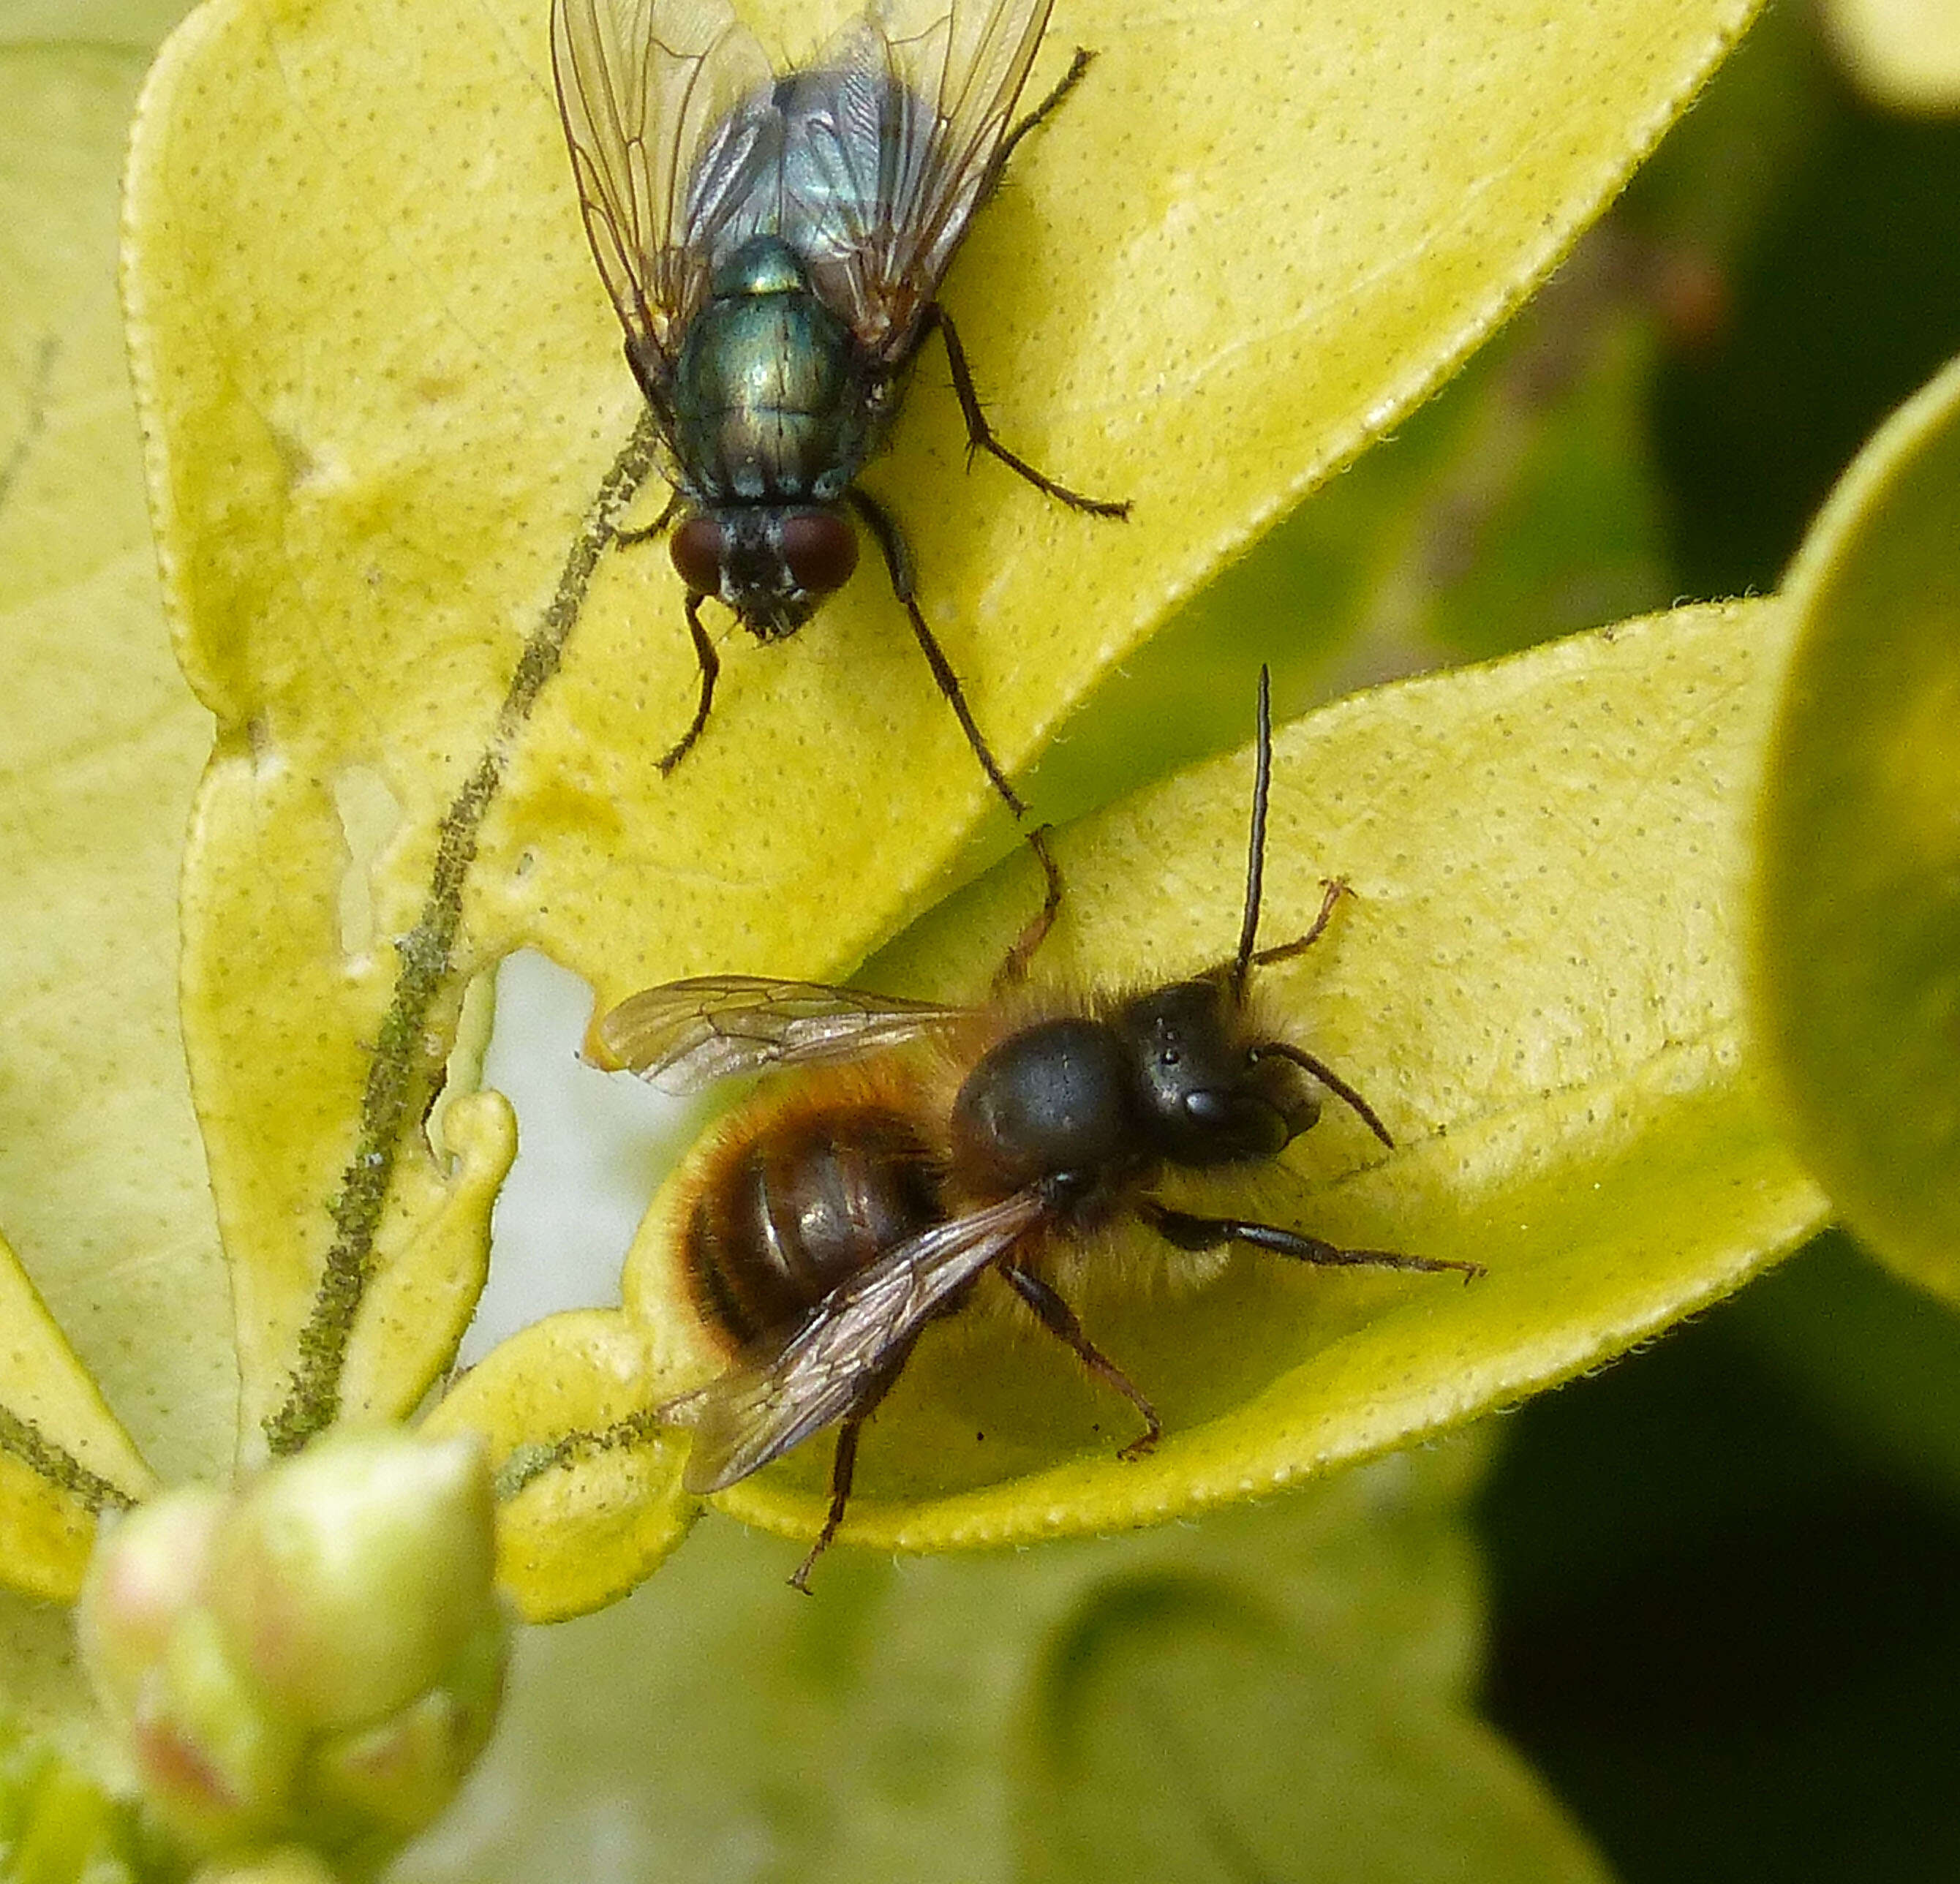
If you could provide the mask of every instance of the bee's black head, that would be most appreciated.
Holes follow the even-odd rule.
[[[1136,1102],[1142,1122],[1157,1154],[1177,1164],[1204,1166],[1250,1161],[1275,1155],[1318,1119],[1319,1103],[1293,1064],[1268,1052],[1252,1033],[1229,979],[1220,976],[1169,984],[1137,998],[1122,1010],[1112,1024],[1129,1045],[1136,1074]]]
[[[735,613],[745,627],[765,641],[784,638],[803,626],[821,602],[849,579],[857,562],[858,541],[849,519],[837,509],[816,505],[792,508],[759,505],[695,511],[683,519],[673,532],[670,550],[676,568],[694,595],[715,597]]]

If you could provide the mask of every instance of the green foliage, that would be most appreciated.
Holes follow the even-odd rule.
[[[1554,1803],[1467,1709],[1475,1659],[1475,1563],[1456,1514],[1477,1469],[1474,1445],[1400,1456],[1307,1493],[1206,1523],[1018,1555],[900,1561],[841,1552],[825,1564],[815,1602],[794,1599],[779,1581],[793,1555],[729,1526],[707,1526],[628,1602],[549,1631],[514,1688],[508,1733],[485,1771],[496,1831],[461,1826],[404,1860],[402,1876],[421,1884],[464,1878],[494,1850],[498,1875],[521,1876],[609,1853],[642,1875],[689,1878],[740,1867],[818,1881],[957,1874],[963,1879],[1227,1876],[1249,1855],[1285,1878],[1471,1876],[1600,1884],[1603,1873]],[[632,1694],[593,1732],[595,1697],[620,1692],[622,1665]],[[647,1812],[622,1817],[619,1799],[651,1794]]]
[[[46,1743],[22,1735],[12,1727],[0,1727],[0,1872],[13,1884],[177,1884],[184,1873],[142,1835],[133,1809]]]
[[[981,466],[934,372],[872,482],[903,514],[924,571],[926,604],[1039,812],[1085,817],[1063,835],[1071,901],[1043,971],[1076,978],[1153,977],[1204,963],[1233,931],[1248,769],[1242,747],[1255,668],[1276,668],[1288,714],[1363,682],[1621,616],[1650,617],[1471,670],[1365,694],[1282,735],[1271,867],[1274,931],[1298,922],[1324,874],[1357,895],[1272,995],[1391,1119],[1397,1153],[1382,1160],[1351,1121],[1303,1141],[1277,1213],[1351,1240],[1486,1261],[1491,1279],[1330,1279],[1252,1263],[1175,1310],[1118,1298],[1094,1304],[1099,1336],[1170,1415],[1156,1457],[1110,1457],[1109,1408],[1045,1349],[988,1331],[928,1347],[868,1444],[857,1541],[921,1551],[1087,1533],[1239,1503],[1423,1436],[1592,1367],[1737,1286],[1818,1220],[1818,1183],[1902,1271],[1952,1295],[1952,393],[1936,387],[1873,447],[1812,538],[1787,594],[1655,614],[1678,590],[1681,524],[1653,395],[1723,317],[1721,265],[1768,218],[1764,152],[1793,170],[1813,144],[1815,55],[1780,21],[1748,47],[1726,94],[1549,289],[1441,399],[1414,405],[1539,281],[1692,90],[1740,14],[1712,5],[1269,11],[1261,34],[1083,5],[1058,27],[1102,53],[1090,83],[1019,164],[950,288],[994,417],[1071,481],[1136,498],[1121,530],[1067,517]],[[211,724],[165,659],[108,286],[115,164],[156,5],[0,9],[4,240],[18,294],[0,312],[0,609],[17,730],[0,765],[0,1569],[34,1598],[78,1580],[94,1513],[336,1418],[408,1415],[446,1367],[482,1282],[490,1208],[515,1146],[501,1096],[475,1090],[488,973],[511,949],[546,948],[593,984],[601,1002],[685,972],[831,973],[883,951],[867,979],[935,994],[981,988],[1029,903],[1018,858],[912,921],[1010,840],[885,597],[862,579],[789,648],[732,650],[717,718],[670,784],[648,759],[689,690],[674,580],[610,546],[636,399],[590,275],[552,117],[539,5],[213,0],[167,52],[145,97],[129,193],[127,286],[166,598],[191,682],[216,721],[184,887],[183,1033],[175,1007],[173,896],[187,799]],[[1263,1510],[1037,1552],[897,1568],[840,1550],[815,1606],[777,1588],[791,1554],[713,1526],[628,1603],[533,1642],[494,1781],[508,1801],[407,1867],[428,1879],[565,1869],[562,1828],[623,1793],[646,1876],[775,1869],[857,1876],[1602,1875],[1560,1810],[1472,1713],[1481,1605],[1466,1540],[1475,1454],[1384,1460]],[[630,1262],[622,1308],[540,1323],[491,1356],[430,1415],[489,1437],[510,1494],[502,1515],[505,1582],[534,1615],[609,1602],[678,1545],[696,1516],[668,1439],[590,1444],[698,1367],[657,1205]],[[1850,1320],[1786,1290],[1755,1313],[1760,1343],[1918,1481],[1951,1472],[1951,1331],[1845,1284]],[[0,1598],[0,1688],[21,1720],[91,1737],[58,1611]],[[721,1502],[755,1525],[807,1538],[821,1509],[824,1457],[794,1456]],[[100,1797],[62,1826],[52,1870],[67,1876]],[[758,5],[765,39],[806,41],[800,10]],[[506,695],[521,647],[542,690]]]
[[[1960,1302],[1960,1070],[1952,1049],[1960,1034],[1960,587],[1952,554],[1960,522],[1960,367],[1929,385],[1875,440],[1812,533],[1787,591],[1805,636],[1787,691],[1764,809],[1756,947],[1764,1028],[1777,1061],[1793,1137],[1860,1236],[1916,1281]]]

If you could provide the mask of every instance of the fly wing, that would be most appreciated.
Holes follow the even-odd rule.
[[[861,1392],[954,1293],[999,1258],[1041,1219],[1046,1208],[1037,1192],[1024,1192],[928,1230],[890,1249],[838,1286],[791,1338],[772,1356],[745,1364],[665,1409],[672,1423],[692,1425],[695,1437],[683,1476],[688,1491],[702,1495],[725,1488],[768,1464],[813,1433],[847,1414]]]
[[[918,1037],[959,1018],[961,1009],[819,984],[739,975],[717,975],[687,979],[655,987],[629,998],[603,1017],[593,1036],[601,1063],[634,1071],[668,1092],[698,1093],[719,1079],[778,1066],[847,1059]]]
[[[670,370],[687,324],[706,297],[714,233],[779,161],[780,123],[768,102],[772,69],[759,43],[736,22],[729,0],[553,0],[552,54],[558,96],[588,237],[601,278],[625,326],[636,368],[656,360]]]
[[[872,13],[845,28],[812,70],[793,81],[784,107],[783,173],[785,230],[805,259],[818,291],[876,355],[892,364],[902,360],[973,213],[994,180],[995,163],[1048,21],[1053,0],[955,0],[951,12],[918,33],[896,36]]]

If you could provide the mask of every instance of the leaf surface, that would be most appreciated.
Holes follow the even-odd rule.
[[[135,1443],[164,1471],[210,1470],[228,1454],[236,1405],[224,1285],[175,1019],[176,877],[183,816],[210,727],[169,663],[143,500],[138,437],[129,408],[114,281],[117,182],[129,112],[142,72],[141,15],[100,19],[103,44],[36,43],[32,21],[13,21],[0,53],[0,254],[11,290],[0,304],[0,660],[9,718],[0,762],[0,1224],[12,1247],[0,1246],[0,1575],[41,1599],[73,1593],[92,1536],[92,1510],[142,1493],[152,1481]]]
[[[941,1551],[1152,1523],[1264,1492],[1453,1426],[1592,1367],[1734,1287],[1818,1226],[1822,1201],[1776,1134],[1746,1045],[1739,995],[1748,823],[1790,635],[1779,603],[1768,601],[1679,612],[1354,698],[1282,730],[1276,740],[1263,934],[1273,940],[1303,931],[1334,876],[1355,893],[1312,951],[1263,975],[1271,1006],[1382,1115],[1398,1144],[1389,1154],[1336,1106],[1270,1179],[1219,1181],[1195,1205],[1292,1224],[1341,1245],[1484,1262],[1486,1279],[1327,1271],[1245,1252],[1214,1284],[1181,1297],[1126,1278],[1122,1259],[1074,1302],[1092,1338],[1157,1405],[1169,1431],[1149,1458],[1120,1461],[1135,1415],[1009,1305],[975,1303],[925,1338],[866,1437],[845,1538],[883,1548]],[[1246,752],[1191,770],[1056,835],[1069,898],[1037,968],[1061,985],[1145,985],[1204,969],[1228,954],[1237,933],[1252,766]],[[645,1348],[637,1396],[607,1418],[644,1414],[721,1366],[680,1271],[681,1224],[692,1197],[686,1163],[649,1213],[627,1266],[624,1309],[581,1325],[637,1326]],[[1018,858],[920,924],[862,978],[881,991],[975,998],[1038,899],[1032,870]],[[755,1524],[808,1537],[821,1520],[830,1446],[819,1440],[718,1496],[720,1506]],[[608,1595],[572,1550],[536,1555],[526,1601],[560,1614]],[[672,1486],[685,1435],[651,1427],[616,1435],[684,1517],[692,1505]],[[588,1427],[571,1403],[537,1439]],[[1153,1246],[1139,1229],[1120,1255],[1139,1262]],[[566,1457],[557,1468],[574,1478],[597,1462]]]
[[[648,1882],[733,1874],[790,1874],[819,1883],[953,1876],[978,1884],[1042,1879],[1247,1876],[1230,1860],[1244,1848],[1269,1856],[1278,1828],[1304,1831],[1283,1861],[1253,1874],[1277,1878],[1456,1877],[1495,1884],[1599,1884],[1605,1873],[1558,1805],[1468,1712],[1479,1637],[1475,1564],[1459,1515],[1479,1450],[1472,1444],[1397,1459],[1325,1488],[1208,1524],[1000,1557],[902,1564],[839,1555],[820,1571],[813,1602],[782,1587],[794,1552],[721,1523],[706,1523],[657,1580],[603,1614],[523,1637],[513,1677],[509,1723],[450,1822],[399,1862],[405,1884],[523,1878],[616,1863]],[[1291,1682],[1294,1695],[1230,1723],[1206,1713],[1213,1746],[1149,1771],[1147,1801],[1112,1757],[1145,1761],[1169,1736],[1148,1703],[1192,1672],[1189,1635],[1136,1628],[1139,1614],[1176,1604],[1256,1644],[1264,1669],[1229,1668],[1213,1703]],[[1139,1862],[1138,1832],[1200,1818],[1201,1863]],[[1257,1803],[1218,1796],[1219,1766],[1255,1758],[1282,1790]],[[1113,1663],[1146,1711],[1099,1714]],[[1310,1702],[1317,1716],[1301,1738],[1284,1737]]]
[[[186,1029],[240,1311],[247,1432],[290,1444],[339,1411],[386,1415],[415,1403],[466,1315],[509,1125],[485,1109],[458,1138],[417,1132],[472,975],[528,942],[592,980],[603,1001],[690,970],[835,972],[893,931],[989,817],[986,788],[873,568],[787,648],[731,646],[713,725],[673,781],[651,765],[686,721],[694,685],[676,581],[657,552],[602,557],[586,596],[563,572],[605,543],[617,508],[593,507],[638,410],[583,242],[546,75],[542,0],[406,6],[374,0],[215,0],[174,40],[148,92],[130,172],[129,301],[167,587],[186,670],[220,723],[188,863]],[[1125,527],[1061,512],[987,462],[965,476],[957,409],[932,359],[870,485],[902,516],[934,620],[1002,760],[1020,769],[1074,702],[1222,561],[1433,384],[1542,274],[1678,109],[1747,17],[1741,0],[1599,0],[1552,14],[1506,0],[1390,14],[1354,1],[1266,9],[1064,8],[1033,82],[1048,82],[1077,40],[1100,55],[1078,95],[1026,145],[954,268],[947,294],[1002,436],[1071,483],[1134,500]],[[583,610],[562,674],[492,733],[523,638]],[[807,56],[844,11],[773,4],[747,15],[772,49]],[[388,1322],[369,1285],[409,1265],[399,1291],[437,1310]]]
[[[1790,634],[1777,603],[1688,610],[1554,644],[1506,661],[1362,695],[1287,728],[1276,743],[1265,934],[1279,938],[1304,929],[1326,877],[1345,880],[1355,896],[1315,950],[1268,973],[1270,1000],[1384,1117],[1398,1144],[1386,1154],[1336,1108],[1289,1154],[1293,1192],[1257,1201],[1336,1243],[1484,1262],[1486,1280],[1319,1272],[1248,1252],[1215,1287],[1173,1304],[1121,1287],[1078,1304],[1093,1338],[1155,1400],[1171,1431],[1147,1459],[1116,1460],[1133,1416],[1085,1380],[1068,1355],[1012,1321],[966,1341],[924,1342],[864,1450],[854,1536],[908,1549],[992,1543],[1160,1519],[1266,1490],[1443,1429],[1585,1370],[1726,1292],[1818,1227],[1822,1200],[1775,1133],[1745,1040],[1739,979],[1748,822]],[[1064,834],[1058,849],[1071,900],[1041,965],[1044,976],[1144,985],[1220,960],[1236,937],[1250,764],[1242,755],[1187,773]],[[1017,896],[962,899],[913,933],[879,980],[899,992],[977,989],[1032,893],[1023,874]],[[814,1526],[826,1448],[810,1447],[720,1499],[749,1521],[806,1532]],[[652,1212],[628,1268],[626,1306],[652,1319],[677,1312],[672,1205]]]
[[[1757,994],[1791,1135],[1859,1237],[1912,1279],[1960,1304],[1960,578],[1952,552],[1960,530],[1960,362],[1949,366],[1879,432],[1838,487],[1791,570],[1787,596],[1801,635],[1780,719],[1763,819],[1755,947]]]

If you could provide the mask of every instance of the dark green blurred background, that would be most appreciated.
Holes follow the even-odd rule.
[[[1960,1321],[1869,1264],[1844,1238],[1828,1236],[1742,1296],[1606,1373],[1534,1402],[1516,1414],[1478,1513],[1494,1582],[1488,1708],[1582,1819],[1624,1879],[1879,1880],[1960,1876]],[[1761,24],[1602,232],[1635,258],[1625,299],[1646,308],[1651,352],[1628,375],[1622,488],[1647,485],[1656,603],[1771,590],[1826,490],[1880,420],[1960,348],[1960,122],[1910,122],[1861,102],[1827,56],[1809,13],[1787,5]],[[1628,566],[1618,531],[1605,540],[1611,566]],[[1614,472],[1596,465],[1590,485],[1610,489]]]

